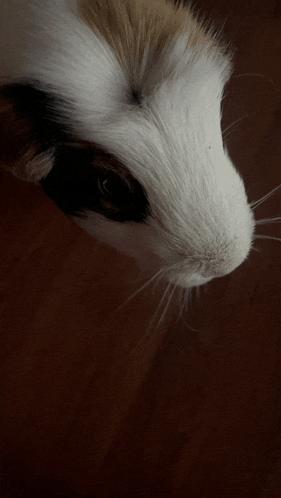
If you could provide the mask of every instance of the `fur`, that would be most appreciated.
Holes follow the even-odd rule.
[[[185,287],[202,284],[213,278],[227,274],[241,264],[249,253],[253,239],[254,221],[247,199],[243,182],[228,156],[223,144],[220,124],[221,114],[221,102],[224,86],[231,73],[231,59],[226,53],[225,48],[210,29],[206,30],[189,9],[161,0],[84,0],[78,4],[61,0],[32,1],[25,25],[26,47],[21,60],[11,65],[11,81],[23,78],[44,88],[46,92],[58,97],[55,102],[56,120],[76,142],[83,141],[91,147],[100,147],[120,163],[144,191],[149,205],[145,223],[135,223],[130,217],[123,223],[111,219],[101,212],[89,211],[82,217],[73,217],[79,225],[97,238],[136,258],[145,267],[155,271],[165,267],[166,277],[172,282]],[[43,153],[49,159],[54,150],[47,147]],[[32,175],[38,180],[41,166],[39,162],[37,172]],[[41,178],[46,176],[46,169],[42,169]]]

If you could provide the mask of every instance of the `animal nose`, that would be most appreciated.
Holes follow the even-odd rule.
[[[200,271],[200,275],[205,278],[216,278],[221,277],[228,273],[220,270],[214,270],[213,268],[211,269],[205,269],[202,271]]]
[[[200,272],[201,276],[205,278],[217,278],[222,277],[232,272],[233,271],[243,262],[244,258],[235,259],[237,260],[221,263],[219,264],[218,262],[214,263],[209,263],[211,262],[206,263],[202,268]]]

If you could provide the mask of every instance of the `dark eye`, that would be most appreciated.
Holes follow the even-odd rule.
[[[93,157],[92,149],[77,148],[65,145],[58,148],[55,155],[53,168],[47,176],[40,182],[45,191],[64,212],[73,216],[84,216],[87,211],[97,212],[114,221],[123,222],[127,221],[144,222],[150,213],[148,201],[145,192],[139,182],[121,167],[119,174],[115,171],[106,168],[107,162],[97,154]]]
[[[122,178],[114,172],[109,172],[99,175],[97,180],[97,184],[99,191],[103,197],[112,201],[113,202],[124,201],[125,196],[132,195],[134,190],[129,180]]]
[[[107,197],[112,195],[112,190],[110,190],[110,183],[108,179],[109,178],[98,178],[98,180],[97,181],[99,190],[102,195]]]

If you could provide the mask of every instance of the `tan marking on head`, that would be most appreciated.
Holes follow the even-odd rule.
[[[184,7],[182,3],[177,7],[170,1],[164,0],[83,0],[80,9],[80,16],[90,27],[93,31],[105,38],[114,51],[121,64],[129,69],[131,76],[136,70],[136,66],[141,64],[148,50],[149,56],[157,59],[157,55],[162,52],[165,47],[176,40],[182,33],[189,32],[189,46],[206,46],[215,52],[219,52],[217,45],[210,34],[206,33],[202,26],[192,15],[190,9]]]

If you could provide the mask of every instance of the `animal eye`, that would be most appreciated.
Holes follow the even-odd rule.
[[[132,187],[129,181],[121,178],[116,174],[112,172],[105,175],[100,175],[97,180],[97,185],[99,190],[103,197],[108,198],[106,199],[116,200],[123,197],[125,195],[131,193]]]
[[[108,179],[109,178],[98,178],[97,183],[98,183],[98,187],[101,194],[105,196],[111,196],[112,194],[112,190],[110,190],[110,183]]]

